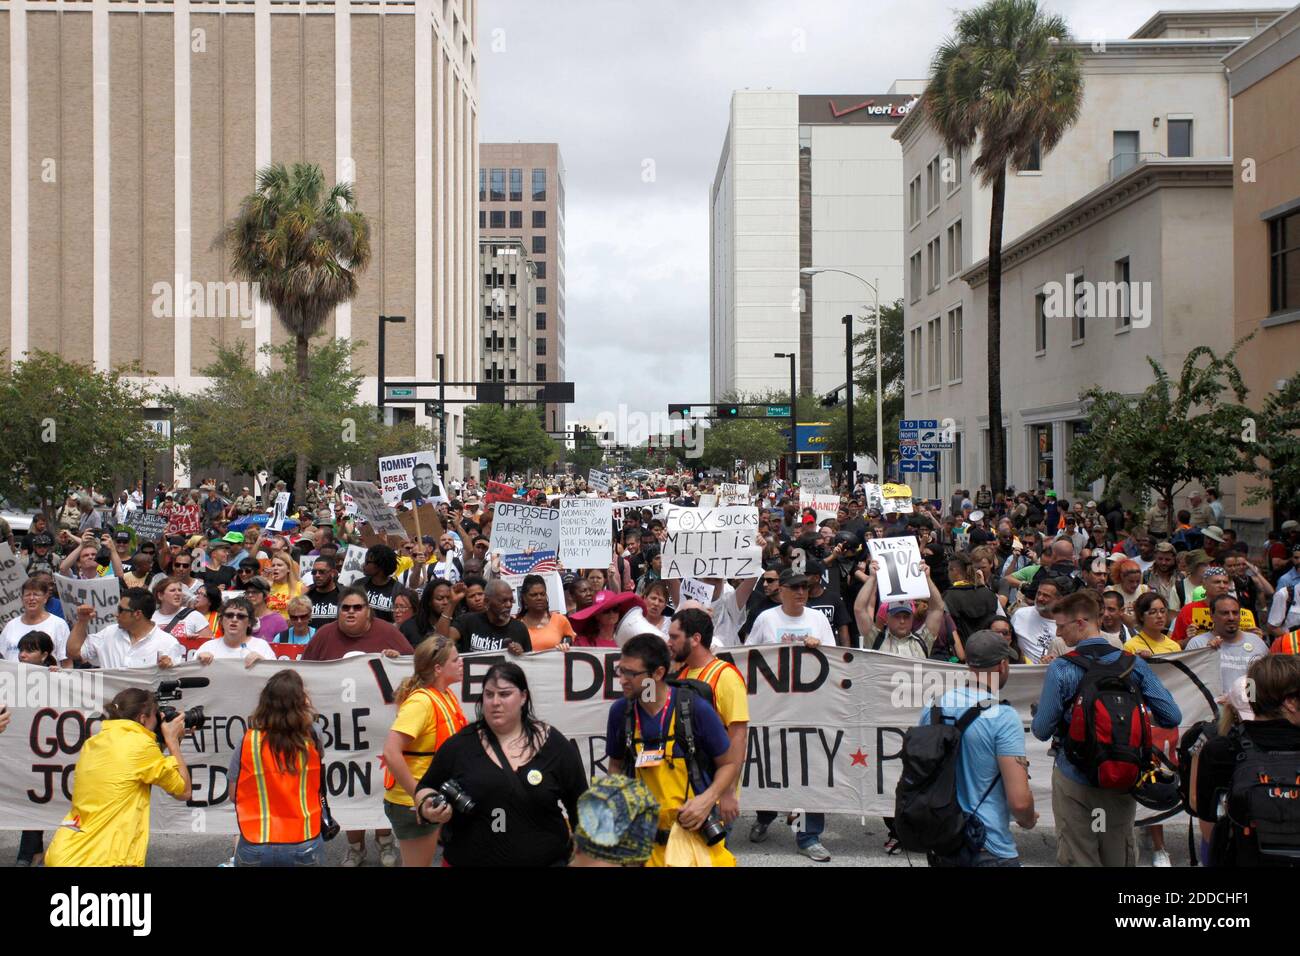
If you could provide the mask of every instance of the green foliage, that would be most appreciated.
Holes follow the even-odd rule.
[[[12,373],[0,381],[0,432],[4,433],[7,467],[0,469],[0,494],[16,505],[49,507],[75,485],[93,485],[100,489],[111,489],[114,475],[138,471],[145,456],[150,456],[167,443],[147,427],[141,410],[152,403],[143,387],[129,382],[125,376],[141,374],[135,367],[103,372],[44,351],[33,351],[13,366]]]
[[[559,458],[560,447],[546,432],[537,408],[516,405],[505,407],[493,404],[467,406],[465,418],[465,438],[461,453],[466,457],[487,459],[491,472],[521,473],[531,469],[544,469]]]
[[[1127,493],[1144,500],[1148,488],[1165,500],[1169,515],[1168,533],[1172,533],[1174,495],[1193,482],[1212,486],[1220,477],[1252,469],[1242,431],[1242,420],[1252,414],[1243,404],[1247,392],[1235,362],[1236,348],[1220,358],[1209,348],[1201,345],[1188,353],[1176,382],[1156,360],[1147,357],[1157,380],[1136,398],[1094,387],[1080,397],[1087,403],[1089,432],[1074,439],[1068,454],[1069,467],[1082,485],[1104,478],[1108,493]]]
[[[575,476],[584,477],[591,468],[600,469],[605,460],[605,451],[599,444],[596,435],[579,426],[574,426],[574,449],[564,451],[564,460],[573,467]]]
[[[703,453],[701,458],[691,461],[698,466],[723,469],[728,472],[734,470],[736,460],[744,460],[747,464],[775,462],[788,453],[789,441],[779,430],[788,426],[788,419],[715,419],[707,429],[702,430]],[[728,393],[719,399],[718,405],[734,402],[759,402],[778,405],[789,404],[789,392],[767,391],[747,396],[742,393]],[[756,415],[761,409],[742,409],[742,414],[748,416]]]
[[[1268,484],[1250,486],[1245,502],[1253,504],[1270,499],[1289,516],[1300,514],[1300,372],[1286,381],[1282,389],[1270,393],[1255,418],[1255,440],[1249,443],[1250,456],[1259,460],[1252,472]]]

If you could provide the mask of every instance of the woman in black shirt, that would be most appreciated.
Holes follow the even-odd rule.
[[[443,836],[445,866],[554,866],[567,864],[571,850],[570,821],[576,819],[576,801],[589,784],[576,748],[563,734],[536,719],[523,670],[511,662],[494,665],[486,674],[478,720],[458,732],[438,750],[414,797],[422,819],[432,823],[446,824]],[[472,810],[464,814],[438,795],[439,786],[453,780],[475,804]]]

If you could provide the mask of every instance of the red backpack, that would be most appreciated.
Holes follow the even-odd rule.
[[[1077,689],[1069,722],[1063,729],[1062,744],[1066,757],[1087,776],[1091,785],[1102,789],[1126,792],[1133,788],[1152,761],[1151,724],[1137,681],[1133,674],[1137,658],[1125,651],[1112,663],[1102,663],[1099,658],[1113,652],[1112,647],[1091,646],[1074,650],[1063,658],[1084,671]]]

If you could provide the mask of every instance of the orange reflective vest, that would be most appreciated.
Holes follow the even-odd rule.
[[[242,742],[240,768],[234,797],[240,833],[247,842],[258,844],[292,844],[314,839],[321,833],[320,785],[322,768],[319,753],[315,746],[305,746],[298,753],[297,767],[282,771],[277,765],[268,740],[262,731],[249,729]]]
[[[1298,629],[1281,635],[1272,645],[1271,652],[1275,654],[1300,654],[1300,629]]]
[[[717,709],[717,686],[722,676],[728,668],[736,673],[741,679],[744,686],[744,678],[733,664],[719,658],[715,658],[706,665],[696,679],[700,680],[708,684],[713,692],[714,699],[713,706]]]

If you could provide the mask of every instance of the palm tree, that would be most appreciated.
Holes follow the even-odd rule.
[[[968,148],[979,139],[980,153],[970,166],[984,187],[992,186],[988,256],[988,333],[987,352],[991,487],[1006,488],[1005,442],[1002,421],[1000,346],[1001,255],[1007,169],[1020,172],[1055,147],[1080,114],[1083,92],[1079,49],[1071,44],[1066,20],[1040,10],[1037,0],[990,0],[978,8],[958,14],[954,34],[939,47],[931,63],[931,79],[920,104],[925,118],[951,150]]]
[[[283,326],[296,340],[296,380],[305,396],[309,372],[309,340],[319,332],[336,306],[354,298],[358,289],[357,274],[366,268],[371,257],[369,221],[356,207],[352,183],[339,183],[328,189],[320,166],[297,162],[290,168],[276,162],[258,171],[255,191],[242,200],[239,214],[224,227],[223,239],[232,259],[231,271],[238,279],[258,284],[260,297],[271,304]],[[296,449],[294,486],[296,502],[304,502],[308,458],[307,449]]]

